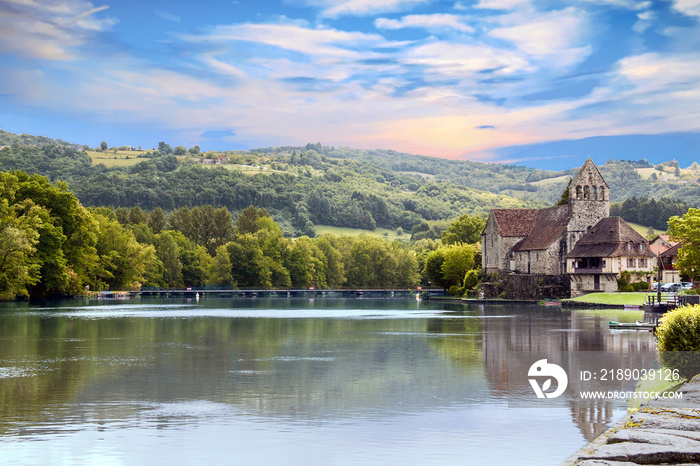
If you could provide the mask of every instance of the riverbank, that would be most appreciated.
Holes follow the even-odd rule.
[[[643,405],[636,411],[629,414],[597,438],[563,462],[561,466],[632,466],[638,464],[662,465],[696,463],[700,463],[700,376],[696,376],[676,391],[682,394],[682,399],[671,399],[659,398]]]

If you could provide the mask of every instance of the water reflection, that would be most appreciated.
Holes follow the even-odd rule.
[[[514,351],[597,351],[624,352],[653,348],[653,339],[646,333],[610,333],[606,317],[542,307],[479,307],[385,300],[202,300],[198,303],[155,301],[81,305],[70,302],[50,306],[4,305],[0,313],[0,436],[22,440],[71,433],[123,431],[144,437],[144,432],[185,430],[213,438],[212,429],[237,432],[242,449],[277,439],[281,451],[297,449],[295,440],[276,438],[286,432],[341,449],[360,462],[386,454],[411,462],[411,452],[420,445],[424,452],[414,456],[413,463],[439,463],[469,445],[475,458],[495,460],[502,441],[515,446],[519,440],[536,449],[535,439],[526,437],[521,426],[543,423],[557,430],[562,421],[575,424],[581,432],[580,445],[608,427],[615,413],[610,403],[571,401],[564,418],[551,419],[544,409],[520,419],[514,410],[508,410],[504,397],[524,388],[513,384],[509,364],[525,367],[532,362],[512,360]],[[575,439],[547,456],[533,457],[534,465],[560,461],[578,447]],[[362,438],[368,449],[361,454],[346,444],[346,436]],[[331,441],[315,436],[343,431]],[[168,444],[176,450],[188,443]],[[225,444],[212,450],[224,454]]]
[[[654,339],[648,331],[610,331],[608,327],[611,312],[560,311],[545,307],[530,306],[526,308],[508,308],[511,319],[485,319],[483,324],[484,344],[484,364],[486,375],[493,393],[506,396],[517,390],[524,395],[529,395],[531,389],[527,383],[514,383],[511,379],[514,373],[519,374],[537,359],[531,355],[540,353],[544,356],[565,352],[569,363],[569,386],[571,391],[577,394],[581,391],[606,389],[609,385],[594,380],[583,382],[577,376],[582,369],[581,364],[587,351],[600,360],[594,366],[598,368],[613,368],[626,367],[649,368],[658,366]],[[593,440],[610,426],[614,415],[613,402],[608,400],[584,400],[577,397],[568,401],[572,419],[587,441]],[[636,319],[638,311],[617,311],[616,319],[623,320]],[[504,309],[482,307],[481,312],[485,315],[493,314],[502,315]]]

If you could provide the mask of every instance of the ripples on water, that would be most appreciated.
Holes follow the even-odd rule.
[[[395,300],[202,299],[199,303],[180,301],[64,303],[46,308],[16,304],[0,307],[0,396],[3,400],[0,446],[0,464],[175,464],[206,463],[314,465],[393,464],[409,465],[454,464],[557,464],[624,413],[624,406],[587,405],[568,400],[549,408],[520,408],[508,403],[508,396],[532,396],[527,387],[507,384],[509,352],[537,350],[614,352],[654,348],[650,334],[609,332],[605,315],[532,306],[524,308],[482,307]]]

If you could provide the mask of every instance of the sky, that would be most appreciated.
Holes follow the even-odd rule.
[[[123,0],[92,3],[84,0],[0,0],[0,128],[10,132],[36,134],[97,147],[103,139],[111,146],[156,147],[159,141],[207,150],[245,149],[321,142],[325,145],[370,149],[386,149],[445,158],[512,163],[556,169],[578,166],[589,155],[599,164],[606,159],[648,159],[656,163],[677,158],[685,167],[700,157],[700,0],[457,0],[303,0],[257,1]]]

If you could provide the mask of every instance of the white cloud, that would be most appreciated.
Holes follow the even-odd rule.
[[[439,68],[441,73],[448,75],[463,73],[471,74],[487,69],[501,69],[500,74],[509,74],[526,69],[528,64],[522,57],[515,53],[509,51],[496,49],[481,45],[454,44],[439,42],[413,48],[405,53],[404,61],[414,64],[426,64]]]
[[[674,0],[673,3],[674,8],[688,16],[700,17],[700,0]]]
[[[529,7],[531,4],[531,0],[480,0],[478,4],[474,7],[482,9],[507,10],[511,10],[516,9],[522,7]]]
[[[653,21],[656,19],[656,14],[652,11],[644,11],[637,14],[638,21],[635,24],[632,29],[639,33],[643,32],[652,26]]]
[[[214,70],[218,71],[220,73],[237,78],[241,78],[245,77],[245,73],[243,73],[240,69],[233,65],[224,61],[218,60],[213,56],[209,54],[204,54],[199,57],[200,61],[207,65]]]
[[[113,18],[98,19],[93,16],[97,13],[106,10],[108,6],[95,7],[92,3],[79,0],[73,0],[44,4],[31,0],[7,0],[4,4],[0,3],[0,51],[4,53],[14,53],[25,57],[63,61],[77,59],[77,49],[88,41],[91,34],[108,29],[117,22]]]
[[[194,42],[216,42],[247,41],[270,45],[284,49],[311,55],[325,55],[337,57],[360,57],[360,52],[350,49],[350,46],[387,46],[391,45],[379,35],[356,32],[349,32],[332,29],[312,29],[293,24],[255,24],[249,23],[245,24],[215,27],[211,33],[203,36],[182,36],[183,39]]]
[[[179,15],[175,15],[165,11],[160,10],[156,10],[155,13],[157,16],[165,20],[177,23],[181,23],[181,18]]]
[[[651,1],[625,0],[578,0],[585,3],[590,3],[604,5],[609,5],[617,7],[624,8],[632,10],[639,10],[648,9],[651,5]]]
[[[326,17],[337,17],[349,15],[359,16],[363,16],[381,13],[404,11],[412,8],[416,6],[430,3],[433,0],[308,0],[304,3],[314,6],[322,8],[322,15]]]
[[[466,18],[464,16],[449,14],[430,14],[426,15],[411,15],[405,16],[398,20],[394,19],[380,18],[376,19],[374,24],[377,28],[390,29],[414,28],[437,29],[444,29],[442,28],[453,29],[467,33],[472,33],[475,29],[463,23]]]
[[[504,16],[499,21],[504,25],[493,29],[489,32],[490,36],[511,42],[535,60],[549,60],[552,67],[563,67],[578,63],[590,54],[592,49],[583,40],[587,25],[587,17],[585,12],[572,8],[544,13],[520,13]]]

